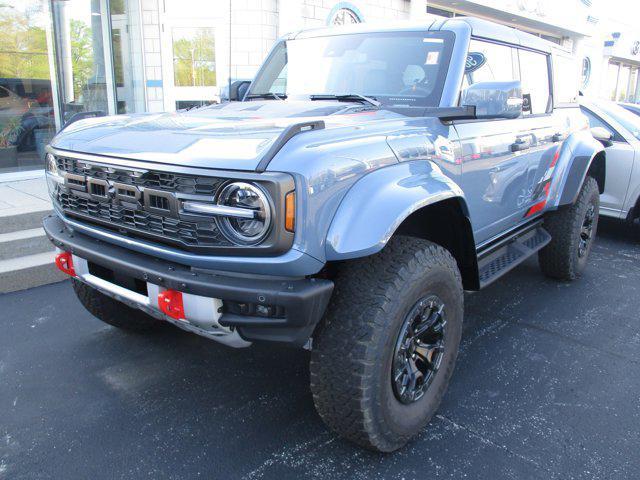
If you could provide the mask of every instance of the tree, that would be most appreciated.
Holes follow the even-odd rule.
[[[174,80],[176,86],[216,86],[215,49],[215,44],[213,30],[208,28],[199,28],[195,34],[189,37],[175,38],[173,40],[174,72]]]
[[[37,17],[43,13],[41,2],[35,2],[21,10],[0,1],[0,53],[0,78],[50,79],[50,75],[47,51],[46,33],[45,29],[37,25],[38,21]]]

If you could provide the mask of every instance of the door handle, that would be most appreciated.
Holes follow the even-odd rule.
[[[563,141],[566,137],[566,135],[562,133],[555,133],[552,137],[552,142],[556,143],[557,142]]]
[[[521,138],[518,138],[515,143],[511,144],[510,147],[511,151],[514,152],[526,150],[530,148],[531,144],[530,140],[525,140]]]

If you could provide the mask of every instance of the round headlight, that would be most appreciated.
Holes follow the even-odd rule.
[[[57,166],[57,161],[55,157],[55,156],[50,153],[47,153],[45,159],[46,161],[45,168],[48,173],[58,176],[59,174]]]
[[[266,193],[258,186],[250,183],[240,182],[235,182],[227,185],[222,189],[217,201],[218,205],[237,209],[235,214],[219,218],[219,223],[224,234],[234,243],[245,245],[258,243],[268,234],[271,223],[271,207]]]

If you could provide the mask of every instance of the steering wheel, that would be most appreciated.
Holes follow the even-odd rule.
[[[429,93],[431,92],[424,88],[417,85],[412,85],[414,86],[407,87],[401,90],[398,94],[399,95],[412,95],[419,94],[426,95],[424,96],[431,94]]]

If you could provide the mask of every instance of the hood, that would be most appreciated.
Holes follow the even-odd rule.
[[[227,103],[183,112],[154,114],[123,115],[82,120],[68,126],[55,137],[51,144],[55,148],[77,152],[137,160],[188,166],[240,170],[255,170],[262,157],[284,129],[290,125],[307,121],[324,120],[326,129],[336,128],[386,119],[405,118],[401,115],[382,109],[369,109],[361,104],[330,101],[291,101],[268,100],[260,101]]]

